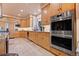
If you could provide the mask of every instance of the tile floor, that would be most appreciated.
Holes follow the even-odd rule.
[[[38,46],[32,42],[27,39],[23,38],[17,38],[13,39],[10,39],[9,42],[9,53],[18,53],[19,56],[55,56],[46,50]]]

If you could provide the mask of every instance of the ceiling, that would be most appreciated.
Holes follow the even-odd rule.
[[[30,14],[35,14],[35,15],[41,12],[40,8],[40,4],[38,3],[3,3],[2,6],[2,10],[4,15],[6,15],[18,17],[25,18]]]

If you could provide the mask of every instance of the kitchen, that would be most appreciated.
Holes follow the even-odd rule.
[[[43,49],[47,51],[46,54],[44,51],[45,55],[63,56],[67,56],[71,55],[75,56],[79,54],[79,50],[77,49],[79,49],[78,44],[79,46],[78,36],[79,32],[78,31],[79,26],[78,26],[79,10],[78,12],[79,8],[79,4],[75,3],[18,3],[20,4],[14,3],[4,3],[0,4],[0,10],[1,8],[0,14],[1,12],[0,21],[0,39],[1,37],[0,42],[1,42],[0,45],[1,46],[0,49],[0,55],[4,55],[5,53],[5,55],[10,53],[14,53],[18,54],[20,52],[16,53],[17,50],[18,49],[20,48],[26,50],[31,51],[28,47],[30,45],[29,44],[25,44],[29,42],[29,41],[32,42],[31,44],[34,44],[32,49],[34,49],[35,45],[39,46],[41,51],[42,50],[44,50]],[[21,42],[18,45],[16,42],[21,40],[22,42],[23,38],[25,42],[26,41],[27,42],[24,44],[26,48],[22,47],[24,46],[20,47],[20,45],[23,43]],[[11,47],[9,46],[12,45],[16,43],[19,47],[19,48],[17,47],[16,49],[15,48],[16,45],[14,45],[14,47],[9,48]],[[7,38],[8,40],[8,45],[6,45],[6,41],[3,41]],[[39,50],[37,50],[37,53],[36,53],[39,57],[39,55],[44,55],[42,54],[37,54],[39,52]],[[29,53],[29,55],[31,55],[30,53],[32,53],[33,56],[35,54],[32,52]],[[11,52],[8,51],[10,48],[11,51]],[[16,51],[14,51],[11,49],[15,49]],[[6,52],[7,49],[8,52]],[[22,51],[23,50],[19,51],[22,52]],[[27,46],[25,45],[29,45],[28,46]],[[35,50],[34,52],[36,52]],[[24,51],[23,53],[25,53]],[[13,41],[15,42],[12,42]],[[26,52],[27,54],[27,51]],[[43,52],[40,52],[41,53]]]

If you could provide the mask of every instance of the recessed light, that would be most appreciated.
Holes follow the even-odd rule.
[[[23,12],[23,10],[19,10],[22,12]]]
[[[44,13],[47,14],[47,10],[44,10]]]

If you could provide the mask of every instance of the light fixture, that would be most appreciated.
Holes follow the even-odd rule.
[[[22,12],[23,12],[23,10],[19,10]]]
[[[47,10],[42,11],[46,14],[47,14]]]

